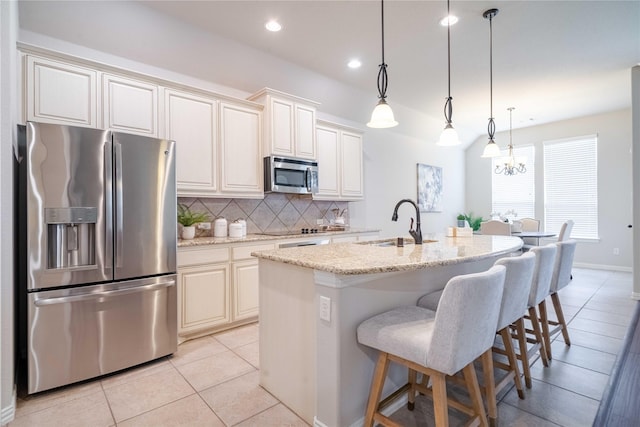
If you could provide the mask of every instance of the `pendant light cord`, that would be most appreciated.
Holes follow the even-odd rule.
[[[445,105],[444,110],[444,114],[447,124],[451,125],[452,121],[452,108],[451,85],[451,64],[450,41],[450,32],[451,22],[450,7],[449,0],[447,0],[447,36],[448,48],[447,52],[448,60],[448,96]]]
[[[484,17],[489,19],[490,27],[490,116],[488,126],[488,134],[490,142],[494,142],[495,126],[492,107],[493,103],[493,92],[492,88],[493,84],[492,75],[493,74],[492,69],[492,44],[492,21],[493,17],[497,14],[498,10],[497,9],[493,9],[485,12]]]
[[[382,101],[386,99],[386,92],[388,84],[388,77],[386,69],[387,65],[385,62],[384,51],[384,0],[381,0],[381,13],[382,45],[382,64],[381,62],[377,80],[377,85],[379,93],[379,97]]]

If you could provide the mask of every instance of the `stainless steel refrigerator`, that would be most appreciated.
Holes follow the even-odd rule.
[[[95,129],[29,122],[20,131],[17,202],[18,295],[22,342],[19,346],[26,366],[28,393],[34,393],[116,371],[173,353],[177,350],[176,230],[175,142]]]

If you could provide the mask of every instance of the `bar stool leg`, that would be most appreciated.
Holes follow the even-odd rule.
[[[514,370],[514,380],[519,398],[524,400],[524,395],[521,382],[519,369],[518,368],[517,359],[509,331],[508,326],[507,328],[503,328],[500,332],[505,348],[509,362],[510,367]]]
[[[540,320],[536,312],[535,307],[529,307],[529,313],[535,337],[536,340],[539,346],[539,350],[543,365],[547,368],[549,366],[548,359],[546,355],[546,351],[542,334],[540,326]]]
[[[485,393],[487,401],[488,414],[489,418],[489,423],[492,427],[497,425],[497,407],[495,383],[493,368],[493,354],[491,349],[482,354],[481,358],[484,380]]]
[[[435,422],[436,426],[448,427],[449,423],[446,384],[446,379],[445,375],[439,372],[435,372],[431,376]],[[479,393],[478,383],[476,378],[476,387]],[[483,407],[482,410],[484,412]]]
[[[562,329],[561,329],[565,343],[566,345],[570,346],[571,344],[568,333],[567,326],[563,313],[562,307],[559,299],[559,295],[556,293],[552,293],[551,297],[556,314],[558,319],[558,323],[562,324]]]
[[[545,348],[548,360],[552,360],[551,342],[550,338],[549,323],[548,315],[546,305],[546,301],[544,300],[539,303],[540,321]]]
[[[389,364],[388,354],[381,351],[375,369],[365,416],[364,426],[371,427],[373,426],[374,418],[377,409],[387,372]]]
[[[463,368],[463,373],[466,384],[469,391],[473,407],[476,413],[479,414],[479,421],[481,426],[488,427],[487,419],[477,378],[473,363],[471,363]],[[440,426],[438,419],[436,416],[436,426]],[[444,423],[443,426],[448,426],[448,418],[445,425]]]
[[[532,386],[530,368],[528,356],[527,346],[526,333],[524,322],[524,318],[519,318],[515,323],[518,338],[519,348],[519,354],[522,364],[525,381],[525,386],[530,389]]]
[[[408,382],[410,387],[408,391],[408,397],[407,408],[409,411],[413,411],[415,407],[416,386],[417,376],[417,371],[413,369],[409,368],[408,373]]]

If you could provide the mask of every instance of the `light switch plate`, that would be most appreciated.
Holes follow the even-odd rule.
[[[330,297],[320,296],[320,319],[329,322],[331,321],[331,301]]]

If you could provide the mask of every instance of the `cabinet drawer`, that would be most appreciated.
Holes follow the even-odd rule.
[[[275,244],[266,244],[262,245],[257,245],[236,247],[232,248],[232,257],[234,261],[238,260],[247,259],[252,259],[251,253],[256,251],[269,250],[275,249]]]
[[[224,262],[229,261],[229,253],[228,248],[207,248],[203,249],[199,248],[197,249],[179,249],[177,255],[177,261],[178,267]]]

